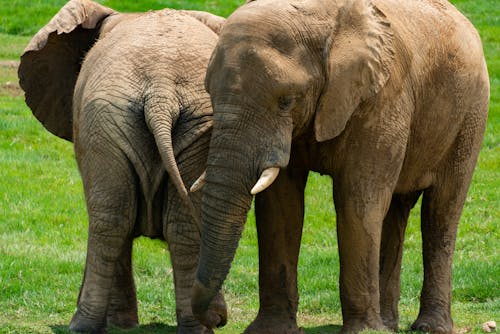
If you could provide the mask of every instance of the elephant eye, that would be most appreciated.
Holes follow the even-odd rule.
[[[295,99],[293,97],[287,96],[283,96],[278,99],[278,106],[281,111],[288,111],[293,107]]]

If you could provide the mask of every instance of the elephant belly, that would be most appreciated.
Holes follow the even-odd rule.
[[[458,116],[451,111],[456,107],[454,106],[440,104],[437,109],[444,112],[427,112],[434,117],[428,117],[416,122],[412,130],[407,148],[403,165],[400,173],[395,191],[397,193],[406,193],[425,189],[434,184],[438,175],[444,171],[450,159],[450,155],[457,140],[457,135],[460,129],[460,125],[463,121],[463,117]],[[432,107],[427,110],[437,110]]]
[[[410,171],[402,171],[394,192],[394,193],[403,194],[425,189],[431,186],[435,179],[435,173],[428,171],[421,173],[413,173]]]

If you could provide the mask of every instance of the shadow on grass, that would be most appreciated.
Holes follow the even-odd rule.
[[[158,323],[153,323],[149,324],[140,325],[136,328],[127,330],[113,329],[107,331],[108,334],[146,334],[153,333],[172,334],[176,334],[176,326],[174,326]],[[324,326],[313,327],[309,327],[303,328],[306,334],[328,334],[339,333],[341,329],[341,325],[322,325]],[[68,325],[53,325],[49,327],[51,327],[53,334],[69,334],[74,333],[69,330]]]
[[[175,334],[178,327],[159,323],[151,323],[149,324],[140,325],[136,328],[127,330],[122,330],[115,328],[107,330],[106,334],[148,334],[150,333]],[[71,334],[74,333],[70,331],[68,325],[53,325],[49,327],[51,327],[53,334]]]
[[[312,327],[305,327],[303,328],[306,334],[326,334],[339,333],[341,330],[342,326],[340,325],[322,325],[324,326]]]

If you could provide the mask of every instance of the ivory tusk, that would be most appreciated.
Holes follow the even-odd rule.
[[[206,181],[206,169],[192,185],[190,188],[190,192],[195,192],[202,188]]]
[[[274,181],[278,175],[280,169],[277,167],[272,167],[264,170],[261,175],[259,179],[252,189],[251,192],[252,195],[255,195],[269,187]]]

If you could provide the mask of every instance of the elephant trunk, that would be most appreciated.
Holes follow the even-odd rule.
[[[224,319],[210,310],[210,304],[222,285],[228,273],[237,248],[252,201],[253,195],[264,189],[272,183],[280,167],[287,166],[290,155],[290,142],[282,140],[291,136],[292,125],[285,131],[273,128],[269,130],[260,124],[269,124],[265,111],[254,105],[245,105],[229,100],[214,104],[214,126],[209,151],[202,204],[202,237],[199,264],[192,299],[193,312],[206,327],[212,328],[223,323]],[[260,141],[249,141],[255,134],[259,134]]]
[[[252,197],[248,191],[238,192],[236,190],[237,185],[232,186],[211,181],[209,171],[207,176],[207,180],[202,207],[202,216],[203,222],[202,233],[201,256],[200,265],[198,271],[198,280],[207,287],[219,289],[228,272],[241,236],[251,203]]]
[[[209,328],[219,327],[225,323],[224,317],[213,312],[209,306],[213,299],[219,291],[230,269],[244,226],[251,205],[252,197],[250,191],[258,175],[253,166],[248,161],[250,155],[245,152],[239,153],[232,144],[239,141],[234,134],[241,131],[226,131],[232,133],[231,139],[214,129],[207,165],[206,182],[203,189],[202,214],[202,237],[200,253],[200,259],[192,299],[193,312],[200,322]]]

